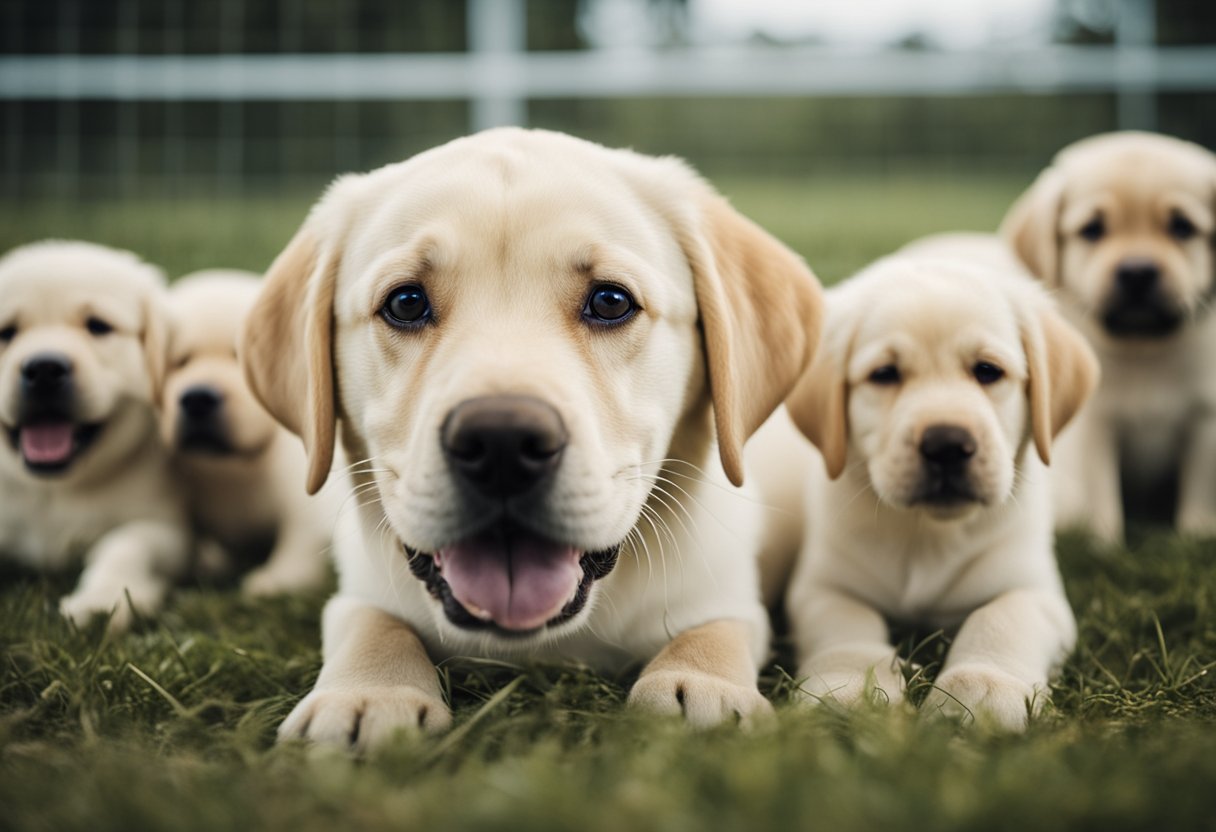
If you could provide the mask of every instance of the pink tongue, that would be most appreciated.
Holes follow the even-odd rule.
[[[487,617],[500,627],[511,630],[527,630],[539,627],[558,614],[575,593],[582,576],[579,550],[524,533],[514,533],[506,537],[492,534],[480,535],[445,548],[436,553],[437,563],[456,600],[480,618]]]
[[[27,462],[38,464],[58,464],[64,462],[71,456],[74,442],[74,429],[72,423],[48,423],[24,426],[20,430],[20,446],[22,454]]]

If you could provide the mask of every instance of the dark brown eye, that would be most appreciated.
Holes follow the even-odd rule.
[[[0,329],[0,343],[7,343],[12,341],[15,337],[17,333],[17,327],[14,325],[10,325]]]
[[[989,362],[982,361],[975,364],[972,371],[974,377],[979,384],[987,386],[992,384],[1002,379],[1005,374],[1004,370],[998,366]]]
[[[1177,240],[1181,241],[1185,241],[1189,240],[1195,236],[1198,230],[1194,224],[1186,217],[1181,214],[1175,213],[1170,218],[1167,228],[1169,234]]]
[[[1105,236],[1106,230],[1103,218],[1100,215],[1093,218],[1079,229],[1079,235],[1084,239],[1090,242],[1097,242]]]
[[[106,321],[96,316],[90,316],[86,321],[86,328],[89,333],[95,336],[103,336],[113,332],[113,326]]]
[[[613,284],[603,284],[594,288],[588,297],[583,310],[583,317],[594,324],[619,324],[631,318],[637,309],[636,302],[627,290]]]
[[[898,384],[902,379],[901,373],[896,365],[892,364],[888,364],[875,369],[869,374],[868,379],[871,383],[878,385],[885,386]]]
[[[425,324],[432,316],[431,306],[424,289],[416,284],[409,284],[393,289],[381,310],[381,314],[385,321],[398,328],[410,328]]]

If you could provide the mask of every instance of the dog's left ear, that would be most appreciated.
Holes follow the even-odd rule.
[[[142,342],[150,382],[152,399],[159,406],[162,396],[168,368],[169,332],[170,327],[168,306],[163,295],[163,289],[159,289],[144,300]]]
[[[765,231],[733,209],[724,198],[710,192],[701,199],[699,231],[683,244],[693,271],[721,461],[728,478],[736,485],[743,484],[743,444],[783,401],[812,360],[821,329],[822,289],[803,260]]]
[[[1082,335],[1063,318],[1048,298],[1038,298],[1033,311],[1023,323],[1022,339],[1028,362],[1028,392],[1032,434],[1038,454],[1044,463],[1050,463],[1051,443],[1087,401],[1097,386],[1100,376],[1099,363],[1092,349]]]

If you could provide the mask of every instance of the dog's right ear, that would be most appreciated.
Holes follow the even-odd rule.
[[[803,375],[786,401],[786,407],[795,424],[818,449],[822,455],[829,478],[834,480],[840,476],[845,466],[848,446],[847,405],[848,384],[845,376],[843,356],[835,355],[829,346],[821,344],[810,369]]]
[[[244,324],[240,352],[245,377],[254,394],[275,419],[302,438],[308,456],[307,491],[314,495],[327,480],[334,456],[335,410],[332,350],[333,332],[333,306],[337,256],[326,251],[311,216],[269,268],[259,297]]]
[[[1032,185],[1013,205],[1001,223],[999,233],[1030,272],[1039,278],[1048,286],[1056,286],[1058,282],[1059,240],[1059,225],[1064,189],[1063,176],[1052,166],[1041,173]]]

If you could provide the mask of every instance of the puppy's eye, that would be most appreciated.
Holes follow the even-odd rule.
[[[391,293],[381,309],[381,315],[387,323],[398,328],[415,327],[426,323],[432,316],[431,306],[424,289],[416,284],[408,284],[394,289]]]
[[[619,324],[631,318],[638,308],[636,302],[627,290],[613,284],[602,284],[594,288],[588,297],[582,313],[585,319],[597,324]]]
[[[180,356],[173,362],[174,369],[180,369],[186,366],[192,360],[192,355],[187,353]]]
[[[95,336],[103,336],[113,332],[113,326],[106,321],[96,316],[91,316],[85,321],[85,326],[88,332]]]
[[[982,361],[975,364],[972,370],[973,375],[977,382],[982,385],[990,385],[998,381],[1004,377],[1005,373],[1002,368],[989,362]]]
[[[17,327],[14,325],[10,325],[0,329],[0,343],[9,343],[14,339],[17,333]]]
[[[1180,214],[1175,213],[1171,217],[1167,226],[1168,233],[1177,240],[1181,241],[1185,241],[1189,240],[1195,236],[1197,232],[1196,226],[1186,217]]]
[[[869,375],[868,379],[871,383],[885,386],[898,384],[901,380],[901,374],[897,366],[893,364],[888,364],[874,369]]]
[[[1104,220],[1101,216],[1096,216],[1080,228],[1078,233],[1084,239],[1090,242],[1097,242],[1105,235],[1106,231]]]

